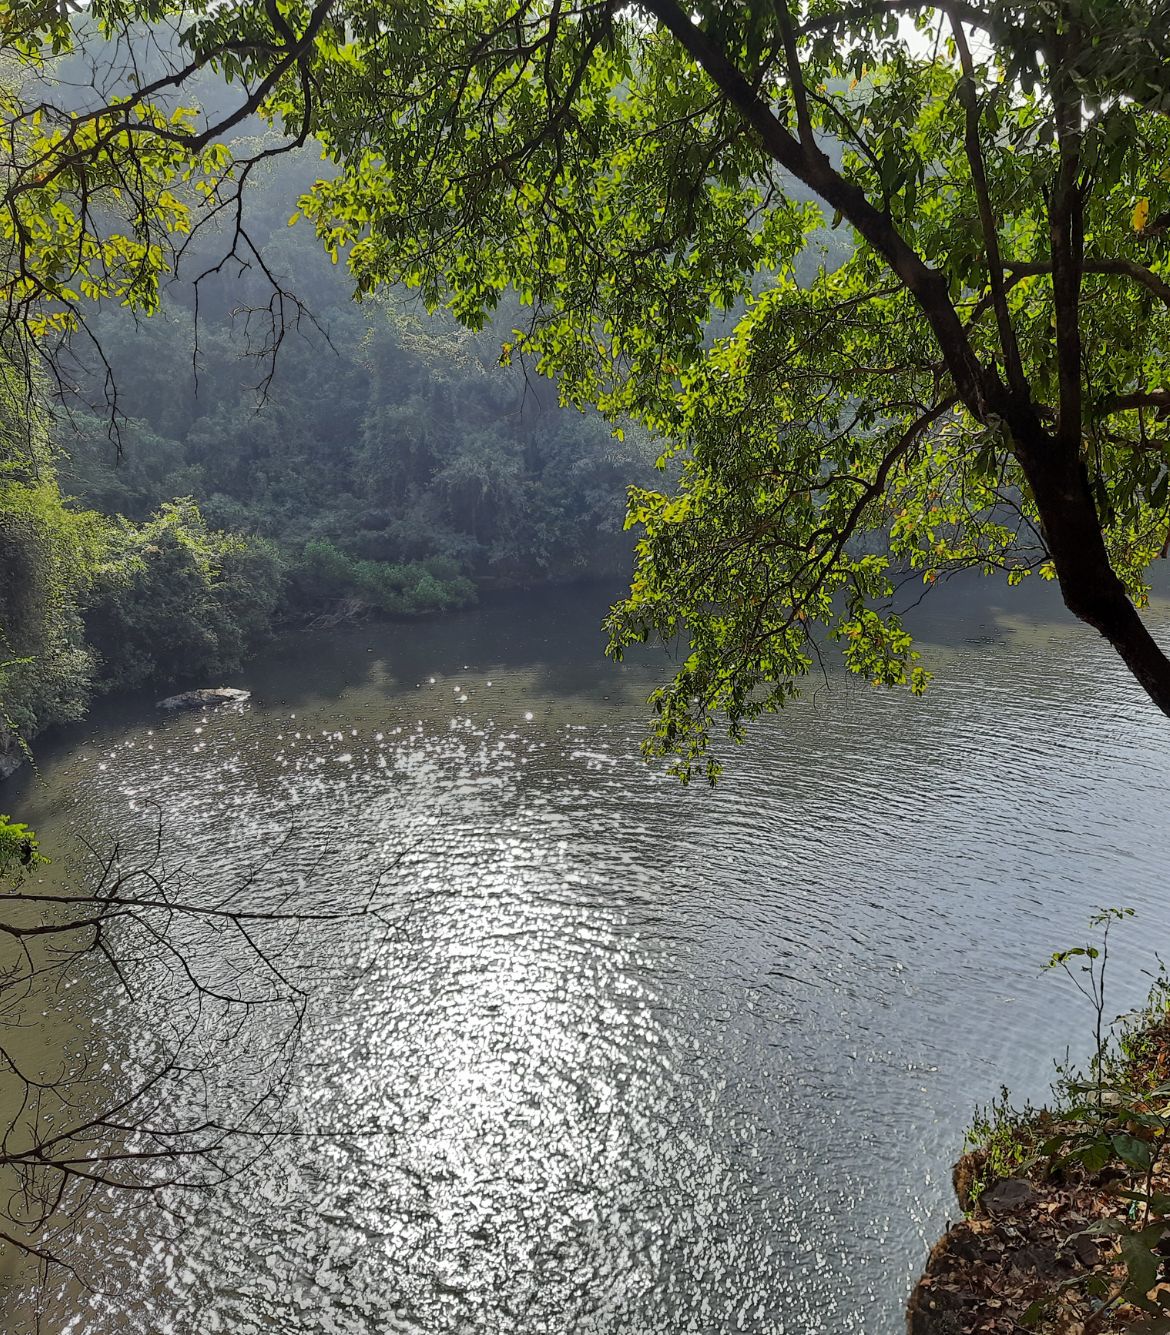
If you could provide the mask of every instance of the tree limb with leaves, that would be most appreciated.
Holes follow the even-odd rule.
[[[647,423],[678,462],[674,488],[633,494],[629,520],[642,530],[632,588],[609,619],[612,652],[652,636],[688,645],[676,678],[655,696],[659,724],[650,750],[673,756],[682,775],[720,767],[708,741],[719,718],[736,738],[752,717],[785,704],[815,661],[825,632],[841,642],[849,666],[876,682],[924,688],[927,677],[891,601],[905,571],[930,584],[961,568],[1056,578],[1067,606],[1106,638],[1156,705],[1170,714],[1170,662],[1143,620],[1147,570],[1170,534],[1167,393],[1170,72],[1165,55],[1167,0],[1039,0],[700,3],[539,0],[410,0],[392,10],[348,0],[311,7],[276,2],[225,7],[93,5],[99,22],[171,16],[192,59],[228,73],[287,140],[315,136],[331,165],[297,209],[352,271],[358,294],[402,282],[476,326],[513,289],[531,314],[504,351],[557,378],[563,398]],[[852,256],[809,277],[800,258],[826,222],[852,231]],[[145,118],[155,151],[205,150],[212,142]],[[733,313],[727,335],[709,338],[712,316]]]

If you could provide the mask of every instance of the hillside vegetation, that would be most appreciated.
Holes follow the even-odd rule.
[[[550,383],[498,363],[516,312],[505,312],[479,335],[390,294],[356,304],[345,271],[331,264],[308,229],[289,227],[289,206],[321,164],[314,149],[275,162],[251,192],[247,226],[287,295],[285,311],[270,320],[271,283],[260,271],[230,264],[195,288],[191,280],[222,256],[231,239],[208,231],[148,323],[115,306],[93,314],[100,354],[79,344],[71,394],[55,409],[13,374],[6,385],[0,451],[0,543],[3,547],[0,770],[13,768],[42,728],[81,717],[95,692],[201,678],[236,669],[274,629],[364,615],[412,616],[466,606],[484,586],[585,579],[625,573],[633,544],[623,531],[626,487],[649,477],[657,449],[642,428],[616,434],[598,415],[561,408]]]

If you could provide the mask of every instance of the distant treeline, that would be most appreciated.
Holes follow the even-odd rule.
[[[247,226],[271,270],[313,315],[299,317],[287,301],[274,376],[263,393],[256,386],[270,371],[272,286],[255,265],[241,273],[230,260],[220,274],[200,285],[197,325],[192,285],[175,282],[158,317],[139,325],[119,310],[104,312],[92,324],[117,386],[122,455],[117,461],[107,415],[77,409],[58,431],[63,485],[85,505],[140,520],[176,495],[193,497],[211,526],[275,541],[290,568],[295,607],[312,614],[337,597],[362,597],[381,610],[403,612],[468,600],[467,577],[515,582],[560,581],[625,570],[631,546],[623,531],[625,487],[648,478],[656,450],[644,433],[630,428],[620,440],[602,417],[559,407],[555,387],[519,368],[500,367],[501,346],[522,315],[502,311],[491,328],[475,335],[393,293],[356,302],[344,265],[331,263],[309,228],[288,226],[298,196],[323,168],[316,150],[308,150],[275,161],[249,184]],[[211,230],[198,236],[182,271],[190,278],[222,257],[229,237]],[[91,404],[100,388],[96,378],[81,394]],[[383,578],[372,565],[392,567]]]
[[[236,668],[275,627],[358,613],[410,615],[467,605],[483,584],[567,581],[626,572],[633,542],[623,528],[626,488],[650,480],[658,447],[643,430],[559,405],[556,387],[524,367],[501,367],[501,347],[525,318],[520,308],[500,309],[487,329],[471,333],[445,314],[431,316],[405,294],[388,292],[356,302],[344,263],[332,262],[307,226],[289,226],[299,196],[328,166],[311,146],[270,160],[248,182],[245,241],[225,225],[198,230],[156,317],[141,322],[119,308],[95,311],[89,325],[97,344],[75,339],[70,395],[62,411],[40,412],[22,379],[0,365],[0,770],[43,727],[81,716],[94,691],[208,677]],[[826,232],[826,245],[807,255],[810,272],[841,248],[845,239]],[[284,292],[277,295],[251,250],[254,245]],[[205,95],[212,101],[223,92],[209,80]],[[66,61],[61,88],[72,87]]]
[[[553,387],[497,365],[511,321],[475,335],[389,295],[354,304],[343,267],[331,264],[307,229],[288,228],[288,212],[316,158],[307,154],[276,163],[251,197],[250,226],[267,259],[321,325],[289,323],[276,360],[250,355],[274,330],[248,307],[266,307],[271,291],[255,270],[225,273],[200,288],[197,326],[192,287],[176,282],[158,317],[140,324],[118,309],[95,315],[91,327],[113,371],[116,414],[101,402],[101,377],[77,378],[77,394],[62,412],[39,411],[15,372],[0,380],[0,771],[42,728],[81,716],[95,691],[207,678],[235,669],[274,628],[344,614],[411,615],[468,605],[482,582],[564,581],[618,572],[629,564],[630,541],[623,531],[625,487],[649,475],[656,449],[643,432],[618,435],[600,417],[560,408]],[[190,262],[204,265],[223,253],[226,238],[207,234]],[[256,387],[275,365],[265,392]]]

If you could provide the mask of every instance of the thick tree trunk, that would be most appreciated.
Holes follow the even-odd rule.
[[[1151,634],[1110,563],[1086,469],[1081,459],[1049,437],[1042,449],[1022,455],[1021,462],[1032,489],[1065,604],[1076,617],[1097,629],[1111,644],[1150,698],[1165,714],[1170,715],[1170,661]]]
[[[945,276],[927,264],[895,226],[888,212],[873,205],[861,185],[846,178],[820,149],[804,121],[801,140],[792,135],[758,87],[679,0],[642,0],[642,7],[670,31],[754,131],[772,158],[845,216],[888,265],[916,301],[937,340],[959,397],[977,421],[988,422],[997,417],[1007,423],[1035,499],[1067,608],[1106,637],[1155,704],[1170,717],[1170,661],[1149,632],[1110,563],[1086,471],[1078,455],[1082,420],[1080,371],[1079,308],[1083,242],[1078,195],[1080,98],[1066,80],[1057,98],[1061,153],[1052,239],[1054,291],[1059,326],[1060,409],[1057,435],[1047,431],[1039,420],[1026,384],[1002,385],[995,369],[982,366],[950,295]],[[799,61],[789,39],[787,74],[797,96],[801,87]]]

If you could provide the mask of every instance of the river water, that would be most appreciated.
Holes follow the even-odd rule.
[[[374,891],[395,913],[391,935],[302,931],[294,949],[322,964],[288,1082],[288,1123],[311,1133],[272,1141],[249,1169],[212,1193],[170,1199],[182,1222],[176,1230],[139,1197],[100,1197],[62,1244],[93,1291],[62,1281],[7,1294],[7,1330],[85,1335],[301,1332],[325,1335],[725,1335],[894,1335],[911,1279],[955,1208],[948,1177],[973,1109],[1008,1083],[1019,1096],[1043,1097],[1056,1053],[1086,1051],[1091,1019],[1073,991],[1039,967],[1053,949],[1078,942],[1096,905],[1132,905],[1139,916],[1119,932],[1111,1009],[1136,1001],[1170,920],[1166,894],[1170,731],[1100,644],[1040,590],[938,592],[916,620],[935,685],[924,700],[875,691],[832,672],[782,717],[760,723],[716,790],[681,788],[637,756],[658,658],[614,666],[599,653],[606,590],[518,596],[433,623],[368,627],[282,646],[233,681],[255,692],[244,710],[162,718],[143,700],[115,702],[39,749],[39,768],[4,794],[53,851],[75,834],[144,829],[160,812],[165,846],[212,893],[255,863],[296,902],[358,906]],[[149,1008],[118,1006],[96,975],[83,991],[91,1007],[113,1006],[109,1046],[130,1055],[151,1031]],[[349,943],[363,970],[325,968]],[[239,1101],[240,1072],[209,1100]]]

